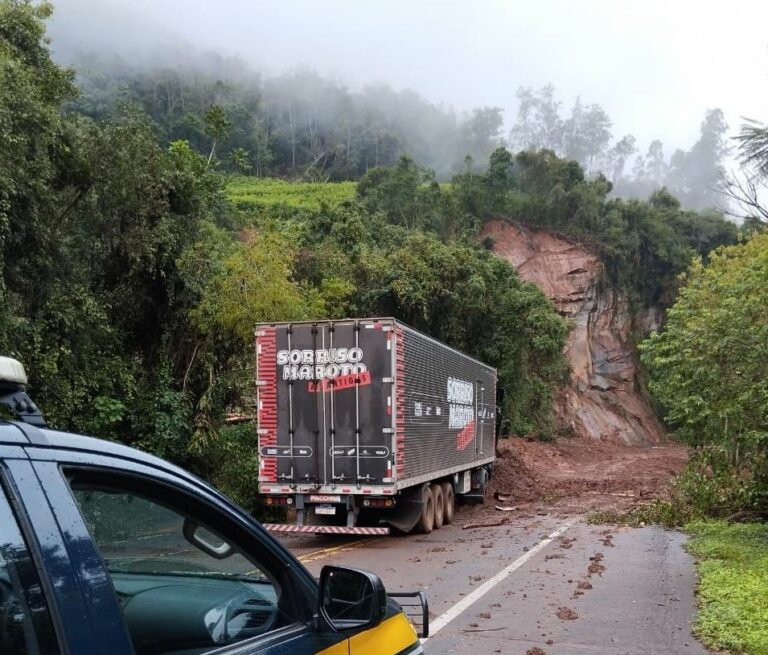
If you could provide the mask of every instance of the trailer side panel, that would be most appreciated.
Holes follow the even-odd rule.
[[[493,458],[495,449],[496,377],[495,370],[415,330],[398,323],[396,330],[398,351],[396,359],[398,363],[396,392],[397,404],[397,470],[398,486],[436,472],[477,465]]]

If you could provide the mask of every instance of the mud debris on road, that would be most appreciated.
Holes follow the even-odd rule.
[[[674,443],[637,447],[597,440],[565,439],[552,443],[509,437],[498,442],[496,467],[490,481],[486,504],[464,508],[457,521],[465,529],[506,526],[511,528],[518,518],[553,516],[561,518],[585,514],[592,510],[622,513],[653,499],[667,496],[670,479],[684,468],[688,455],[686,448]],[[603,545],[611,548],[614,535],[609,530],[603,536]],[[568,549],[570,541],[563,537],[560,547]]]
[[[559,607],[556,613],[557,617],[562,620],[569,620],[567,621],[575,620],[579,618],[578,614],[570,608],[566,607]]]
[[[588,569],[588,575],[590,576],[595,575],[602,576],[603,572],[605,572],[606,568],[602,563],[604,557],[602,553],[596,553],[590,557],[590,563]]]

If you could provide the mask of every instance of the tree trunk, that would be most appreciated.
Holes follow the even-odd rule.
[[[216,139],[214,138],[212,145],[212,146],[207,162],[207,166],[210,166],[212,159],[214,155],[216,144]]]
[[[289,116],[291,136],[292,167],[291,169],[295,171],[296,164],[295,147],[295,119],[292,108],[292,105],[289,104],[288,110],[289,112]]]

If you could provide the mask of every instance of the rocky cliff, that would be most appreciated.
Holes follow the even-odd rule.
[[[602,284],[603,266],[599,258],[585,246],[545,230],[534,229],[494,219],[484,226],[481,237],[492,237],[494,253],[513,264],[521,278],[537,285],[554,303],[559,313],[571,322],[572,328],[567,339],[565,353],[571,369],[569,384],[558,392],[555,403],[556,426],[576,436],[638,445],[657,443],[664,440],[664,430],[639,388],[637,357],[630,338],[633,326],[646,331],[657,326],[661,314],[651,311],[633,318],[626,300],[606,285]]]

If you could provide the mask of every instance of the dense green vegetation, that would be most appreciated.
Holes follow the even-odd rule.
[[[323,206],[336,207],[342,203],[355,197],[356,187],[355,182],[292,182],[271,178],[259,178],[247,176],[239,176],[228,179],[226,186],[226,195],[239,210],[249,210],[278,205],[299,209],[309,209],[318,210]]]
[[[602,176],[589,180],[576,162],[561,159],[548,150],[522,152],[513,157],[507,150],[499,149],[492,154],[488,171],[482,175],[468,172],[453,179],[453,188],[459,210],[458,220],[473,216],[503,216],[529,224],[550,228],[592,244],[603,256],[609,282],[627,293],[640,305],[667,305],[675,293],[677,276],[686,269],[693,255],[704,255],[717,246],[736,243],[737,227],[717,213],[685,211],[671,194],[664,189],[654,192],[647,201],[614,199],[609,196],[611,184]]]
[[[686,275],[678,300],[668,312],[666,328],[643,343],[643,359],[651,370],[650,389],[666,411],[666,420],[677,436],[697,449],[688,475],[700,474],[700,482],[694,488],[699,503],[706,511],[722,514],[748,508],[759,510],[768,508],[768,372],[766,365],[768,345],[768,234],[761,232],[743,244],[715,251],[706,266],[698,259]]]
[[[698,558],[700,611],[696,619],[695,632],[709,648],[750,655],[768,655],[768,524],[731,525],[721,522],[710,521],[690,524],[688,530],[692,536],[689,545],[690,551]]]
[[[107,81],[100,96],[91,84],[79,91],[73,73],[52,63],[44,38],[44,21],[51,8],[21,0],[1,0],[0,9],[0,134],[7,145],[0,153],[0,351],[22,359],[29,369],[32,391],[53,425],[131,443],[195,469],[251,508],[257,506],[255,436],[251,424],[227,425],[227,415],[252,411],[252,326],[259,321],[390,314],[497,367],[506,393],[503,431],[514,434],[551,433],[550,398],[565,373],[562,351],[567,328],[544,295],[476,241],[481,222],[496,215],[558,230],[589,242],[605,256],[609,282],[641,304],[667,303],[691,257],[736,239],[735,228],[717,215],[684,211],[670,194],[660,190],[648,202],[611,199],[610,183],[601,177],[588,178],[579,164],[542,149],[514,154],[497,147],[481,170],[471,161],[447,183],[438,183],[438,173],[405,156],[388,160],[391,166],[361,165],[359,182],[304,186],[225,173],[253,169],[253,153],[237,140],[241,94],[226,103],[228,84],[216,88],[219,102],[211,105],[208,87],[184,87],[183,102],[157,96],[157,108],[146,100],[163,90],[149,72],[146,78],[132,73],[132,104]],[[492,133],[493,115],[476,115],[480,132]],[[158,108],[180,107],[172,122]]]

